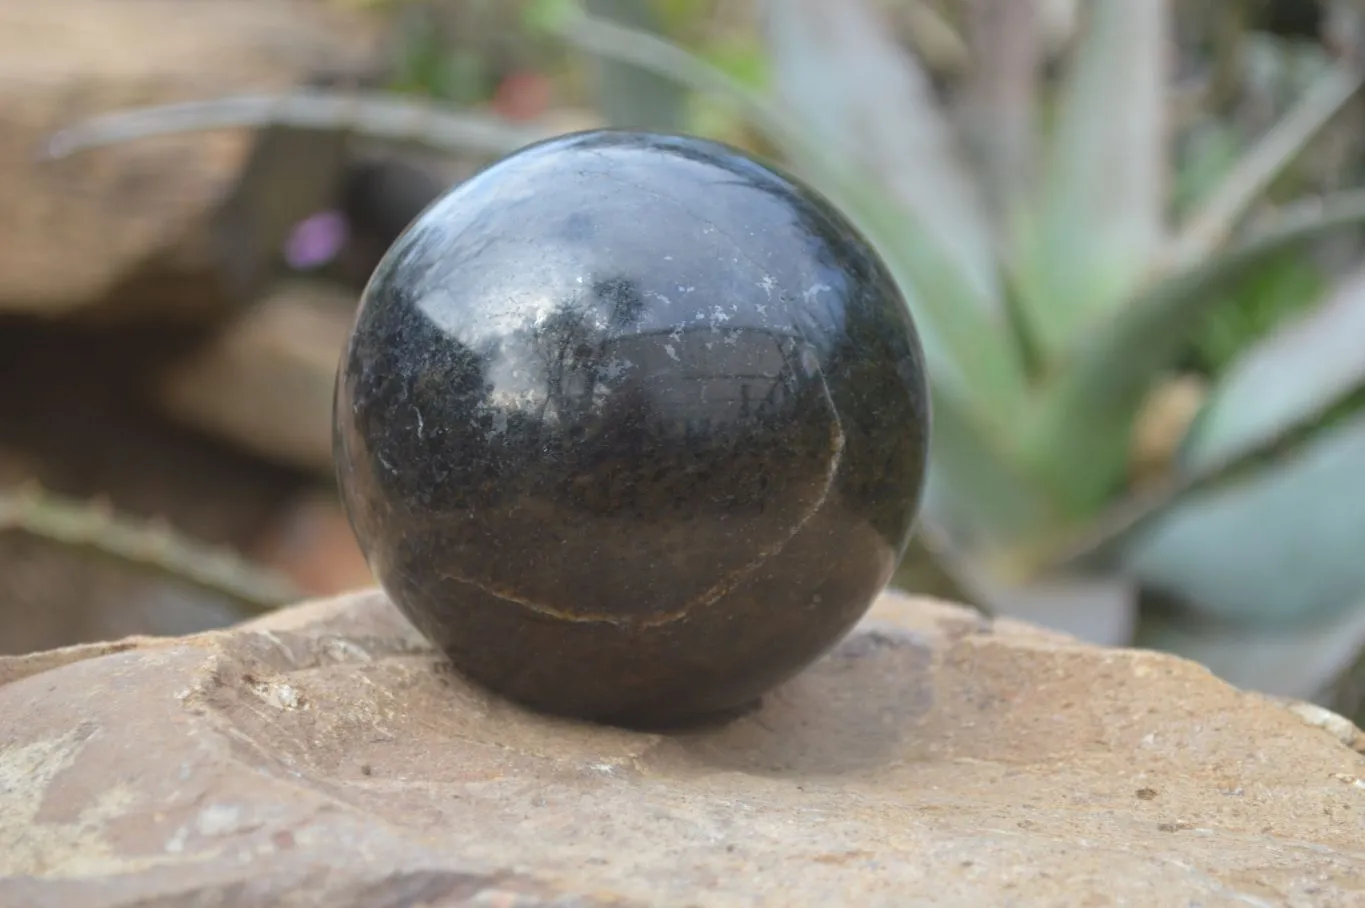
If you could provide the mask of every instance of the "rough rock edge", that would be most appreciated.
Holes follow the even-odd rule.
[[[80,661],[132,650],[158,649],[183,643],[208,646],[222,633],[234,630],[287,631],[303,633],[318,627],[343,628],[356,603],[385,594],[376,587],[368,587],[337,595],[309,599],[225,629],[209,631],[181,638],[138,635],[110,641],[82,644],[18,656],[0,656],[0,686]],[[1087,649],[1093,646],[1071,635],[1006,617],[992,617],[972,608],[932,597],[912,596],[902,591],[889,590],[877,605],[895,604],[936,613],[934,617],[946,642],[954,642],[968,636],[1005,633],[1020,641],[1028,639],[1050,646],[1072,646]],[[1157,658],[1195,667],[1216,683],[1286,710],[1309,726],[1321,730],[1343,746],[1365,756],[1365,732],[1348,719],[1317,704],[1286,697],[1268,696],[1232,688],[1203,666],[1186,658],[1153,650],[1128,649],[1132,653],[1149,653]],[[429,649],[425,642],[413,632],[413,646]],[[875,610],[866,620],[875,621],[879,618]]]
[[[1072,635],[1011,618],[989,616],[973,608],[933,597],[916,596],[897,590],[888,590],[865,621],[877,621],[881,610],[892,604],[932,613],[945,642],[951,643],[966,637],[981,635],[1006,634],[1019,641],[1029,640],[1048,647],[1064,646],[1085,649],[1100,649]],[[1309,726],[1323,731],[1344,746],[1365,756],[1365,732],[1344,717],[1316,704],[1286,697],[1266,696],[1233,687],[1193,660],[1156,650],[1113,648],[1119,652],[1139,653],[1193,667],[1217,684],[1287,710]],[[367,588],[332,597],[318,597],[244,623],[239,628],[305,632],[311,628],[329,625],[348,614],[356,602],[384,593],[376,588]],[[4,660],[0,657],[0,683],[4,683]],[[158,638],[132,638],[136,640],[159,642]]]

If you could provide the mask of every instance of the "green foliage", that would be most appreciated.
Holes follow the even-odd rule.
[[[1237,358],[1259,341],[1268,337],[1291,317],[1314,306],[1326,291],[1330,282],[1323,269],[1301,254],[1290,252],[1273,256],[1248,277],[1215,291],[1214,310],[1194,339],[1190,359],[1193,368],[1210,375],[1223,375]]]
[[[1290,318],[1315,306],[1329,287],[1331,278],[1319,264],[1295,250],[1270,257],[1249,275],[1213,292],[1219,299],[1196,332],[1180,365],[1210,376],[1221,376],[1239,356]],[[1171,209],[1185,218],[1197,210],[1230,174],[1245,149],[1238,130],[1227,121],[1210,118],[1198,122],[1183,138],[1176,150]]]

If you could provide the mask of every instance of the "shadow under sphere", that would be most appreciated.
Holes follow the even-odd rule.
[[[922,491],[929,417],[922,351],[905,302],[873,249],[832,206],[791,178],[709,140],[598,130],[560,137],[523,149],[456,187],[431,206],[391,248],[367,287],[339,372],[335,408],[336,459],[343,501],[378,579],[398,607],[467,677],[534,709],[638,727],[688,722],[745,706],[828,650],[865,612],[904,551]]]

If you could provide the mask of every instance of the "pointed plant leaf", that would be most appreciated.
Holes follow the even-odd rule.
[[[1364,75],[1353,68],[1340,65],[1331,68],[1315,82],[1293,108],[1278,121],[1234,166],[1209,197],[1190,218],[1174,241],[1169,260],[1177,267],[1183,267],[1213,254],[1228,237],[1236,223],[1261,196],[1266,189],[1359,89]]]
[[[917,2],[904,5],[902,23],[909,42],[928,68],[934,71],[957,75],[969,70],[972,64],[970,51],[951,16],[927,3]]]
[[[1149,587],[1171,594],[1201,616],[1246,626],[1288,627],[1328,620],[1365,599],[1365,484],[1360,478],[1365,458],[1365,413],[1346,421],[1323,428],[1293,452],[1198,494],[1188,496],[1131,539],[1123,561],[1126,570]]]
[[[1128,433],[1151,379],[1174,361],[1192,333],[1216,306],[1228,304],[1231,296],[1214,292],[1252,273],[1279,252],[1291,249],[1347,226],[1365,224],[1365,191],[1355,190],[1294,207],[1224,253],[1148,287],[1101,326],[1087,334],[1068,367],[1047,390],[1022,442],[1025,458],[1038,465],[1069,511],[1076,514],[1089,514],[1110,497],[1125,470]]]
[[[1222,253],[1147,287],[1106,323],[1090,333],[1070,374],[1077,384],[1096,383],[1107,391],[1132,390],[1149,376],[1170,363],[1195,329],[1215,306],[1227,304],[1230,300],[1213,292],[1251,274],[1275,254],[1291,250],[1343,228],[1365,224],[1365,190],[1353,190],[1293,206]]]
[[[1323,688],[1365,644],[1365,597],[1355,607],[1344,610],[1332,619],[1288,629],[1201,622],[1184,615],[1145,616],[1137,634],[1136,645],[1175,654],[1199,662],[1230,685],[1270,695],[1306,700],[1320,697]],[[1340,713],[1340,704],[1326,704]]]
[[[1365,387],[1365,269],[1361,269],[1339,285],[1326,301],[1242,355],[1216,385],[1182,447],[1181,463],[1191,470],[1232,455],[1282,431],[1305,412],[1318,412],[1331,402]]]
[[[830,5],[816,0],[778,0],[765,6],[765,34],[776,101],[794,117],[808,141],[782,149],[797,167],[869,232],[908,295],[926,335],[926,347],[937,377],[999,419],[1015,411],[1025,375],[1002,300],[991,224],[969,174],[963,169],[950,127],[931,95],[926,76],[911,57],[891,41],[884,26],[862,0]]]
[[[1047,155],[1037,211],[1021,227],[1017,272],[1024,308],[1044,358],[1051,361],[1070,348],[1083,328],[1117,309],[1145,278],[1163,241],[1163,215],[1167,192],[1165,115],[1169,0],[1092,0],[1063,92]]]
[[[525,0],[521,10],[521,22],[528,32],[537,36],[556,34],[561,31],[570,20],[580,12],[577,0]]]
[[[968,407],[1004,428],[1020,410],[1026,385],[1023,367],[1006,325],[1000,320],[982,312],[978,299],[966,283],[966,274],[951,265],[927,223],[881,196],[875,183],[856,174],[834,175],[826,171],[822,188],[868,236],[881,253],[905,296],[920,329],[933,380],[947,387]]]
[[[1193,463],[1190,458],[1159,485],[1149,485],[1112,506],[1086,524],[1080,532],[1039,534],[1001,559],[997,569],[1011,576],[1025,576],[1042,571],[1071,571],[1102,566],[1113,567],[1113,557],[1143,531],[1185,501],[1256,471],[1267,462],[1280,461],[1311,442],[1329,425],[1332,414],[1355,405],[1365,391],[1365,376],[1355,384],[1344,384],[1298,408],[1271,431],[1261,431],[1254,437],[1244,437],[1235,445],[1227,445],[1215,456],[1206,456]]]
[[[998,301],[999,283],[991,227],[975,185],[964,168],[950,125],[933,97],[927,77],[914,58],[895,43],[886,24],[864,0],[769,0],[764,7],[764,28],[774,90],[779,100],[806,121],[820,145],[852,169],[863,172],[891,199],[927,226],[941,251],[966,275],[968,285],[981,305],[993,306],[997,318],[1003,315]]]

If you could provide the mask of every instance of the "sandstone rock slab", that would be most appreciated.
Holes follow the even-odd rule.
[[[754,712],[726,726],[669,735],[640,734],[537,717],[460,682],[376,591],[301,605],[232,629],[178,639],[135,639],[0,661],[0,905],[21,906],[536,906],[1293,905],[1365,905],[1365,759],[1334,733],[1275,702],[1230,688],[1194,664],[1150,652],[1110,650],[928,600],[887,593],[852,636]]]
[[[55,162],[38,159],[43,144],[53,132],[96,114],[130,107],[291,88],[315,76],[362,72],[376,61],[378,28],[360,13],[322,0],[49,0],[38,3],[14,1],[0,4],[0,180],[0,310],[61,314],[86,306],[138,279],[149,262],[192,270],[207,256],[206,217],[226,194],[246,157],[250,137],[237,132],[185,135],[113,146]],[[194,307],[195,299],[180,299],[171,310]]]

